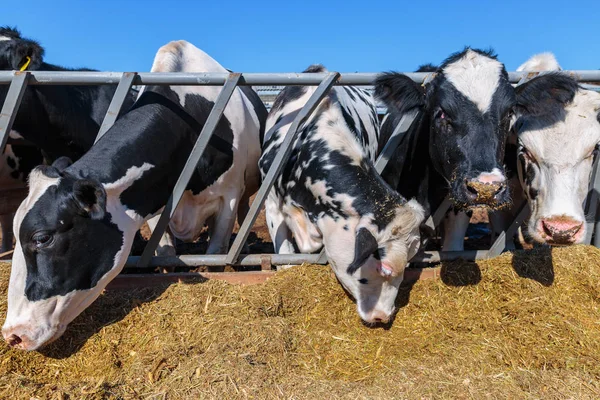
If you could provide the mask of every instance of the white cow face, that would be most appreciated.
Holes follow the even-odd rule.
[[[419,226],[424,217],[423,209],[416,201],[412,200],[406,204],[397,208],[393,220],[380,230],[370,218],[363,218],[354,222],[341,219],[337,222],[330,220],[321,224],[321,228],[324,232],[324,242],[330,264],[343,287],[355,298],[359,315],[367,323],[386,323],[390,321],[395,312],[395,302],[400,284],[402,283],[404,270],[409,260],[419,251],[420,241]]]
[[[579,88],[576,82],[568,76],[557,74],[540,76],[517,88],[518,104],[518,118],[514,126],[519,138],[518,168],[521,181],[531,209],[531,216],[528,225],[528,236],[536,242],[554,245],[568,245],[583,242],[585,235],[585,224],[584,205],[589,185],[590,176],[597,146],[600,141],[600,94]]]

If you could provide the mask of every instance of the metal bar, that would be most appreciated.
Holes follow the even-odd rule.
[[[174,267],[219,266],[227,265],[238,266],[260,266],[265,254],[249,254],[247,255],[241,255],[238,260],[231,262],[227,262],[227,255],[196,255],[162,256],[152,257],[149,263],[141,268]],[[411,259],[410,262],[425,262],[430,263],[456,260],[460,258],[467,260],[474,260],[485,259],[487,255],[487,250],[469,250],[465,251],[449,251],[445,252],[431,251],[420,252]],[[270,255],[272,265],[288,265],[319,264],[323,265],[327,263],[319,261],[320,254],[274,254]],[[126,262],[125,267],[129,268],[133,267],[140,268],[140,262],[141,256],[130,256]]]
[[[130,92],[136,73],[132,72],[124,72],[120,80],[112,99],[95,141],[95,143],[111,128],[121,111],[125,100]]]
[[[30,85],[53,85],[76,84],[81,85],[118,84],[122,75],[120,72],[71,71],[26,71],[31,75]],[[227,78],[228,73],[158,73],[138,73],[133,83],[137,85],[205,85],[220,86],[224,84]],[[326,77],[328,73],[245,73],[241,76],[244,80],[243,85],[317,85]],[[335,85],[372,85],[379,73],[342,73]],[[589,82],[600,82],[600,70],[574,70],[561,72],[567,74],[580,81]],[[432,73],[420,73],[408,72],[403,74],[421,84]],[[510,83],[518,83],[523,76],[531,73],[526,71],[508,72]],[[12,71],[0,71],[0,84],[11,82],[13,75]],[[553,71],[541,71],[540,75]]]
[[[291,154],[294,141],[302,125],[310,116],[338,79],[340,74],[336,72],[327,75],[317,88],[297,115],[292,123],[270,168],[266,175],[245,219],[240,228],[226,259],[226,264],[231,264],[235,262],[239,256],[242,248],[247,239],[250,228],[254,225],[259,211],[263,204],[277,177],[278,177]]]
[[[511,240],[519,227],[525,220],[530,214],[530,210],[527,201],[523,201],[515,218],[511,223],[508,228],[499,235],[494,242],[488,251],[488,258],[499,256],[506,248],[507,240]]]
[[[3,152],[7,142],[23,96],[28,83],[29,73],[28,71],[22,72],[16,71],[18,72],[9,72],[12,80],[5,99],[4,103],[0,112],[0,152]]]
[[[450,199],[446,197],[439,206],[434,213],[430,215],[425,224],[430,228],[434,230],[441,222],[447,211],[452,207],[452,203]]]
[[[154,253],[164,232],[176,209],[197,165],[203,154],[229,101],[241,78],[241,74],[237,73],[231,73],[220,93],[200,133],[184,167],[176,183],[172,193],[147,244],[139,261],[139,267],[143,267],[148,264]]]
[[[587,244],[591,244],[595,228],[598,230],[598,225],[597,221],[598,213],[598,207],[600,187],[600,157],[596,157],[593,164],[589,190],[588,193],[585,204],[586,228],[586,235],[584,243]],[[597,231],[594,241],[594,246],[600,244],[600,238]]]
[[[410,128],[417,116],[419,111],[416,109],[403,115],[400,121],[392,133],[388,141],[379,156],[375,164],[375,168],[380,175],[386,167],[394,152],[400,144],[406,133]]]

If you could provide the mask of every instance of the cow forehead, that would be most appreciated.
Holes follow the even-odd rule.
[[[468,50],[462,58],[448,65],[442,70],[445,77],[457,90],[474,103],[483,114],[489,109],[502,77],[503,64],[496,60],[470,50]]]
[[[51,177],[46,175],[41,171],[35,168],[30,174],[28,179],[29,185],[29,192],[27,197],[21,204],[16,214],[15,219],[16,224],[15,227],[15,231],[19,232],[20,224],[29,210],[35,205],[44,193],[52,186],[60,184],[60,177]]]
[[[600,123],[597,118],[600,108],[600,94],[590,91],[580,90],[569,105],[565,109],[564,119],[548,126],[547,121],[542,117],[536,117],[526,118],[519,134],[520,141],[534,156],[548,164],[558,165],[563,164],[575,164],[582,158],[587,156],[600,141]]]

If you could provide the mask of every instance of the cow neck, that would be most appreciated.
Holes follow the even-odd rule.
[[[105,186],[108,195],[118,195],[122,204],[144,218],[159,211],[166,203],[189,155],[197,136],[197,131],[193,129],[178,115],[184,111],[165,104],[168,100],[160,96],[153,95],[150,100],[138,102],[131,111],[124,115],[80,160],[69,167],[66,172],[78,178],[89,178],[97,180]],[[144,97],[150,96],[145,92]]]

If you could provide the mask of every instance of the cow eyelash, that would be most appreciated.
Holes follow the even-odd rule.
[[[53,237],[54,237],[52,233],[47,231],[40,231],[42,232],[37,232],[32,235],[31,240],[34,246],[38,249],[44,248],[50,245],[53,241]]]

